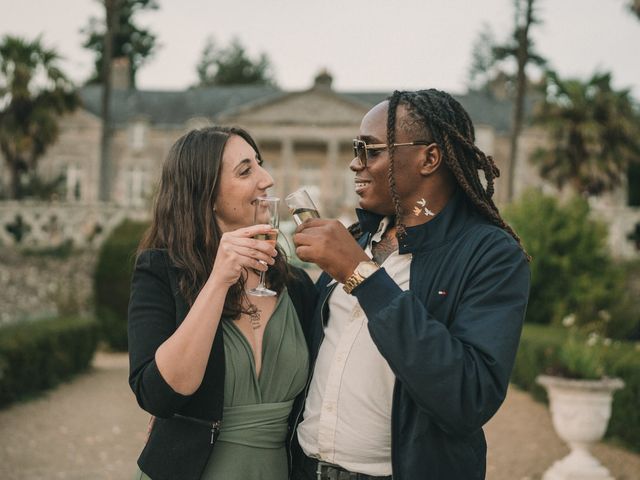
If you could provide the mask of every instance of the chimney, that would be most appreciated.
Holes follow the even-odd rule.
[[[503,71],[499,71],[493,78],[489,80],[488,85],[488,90],[496,99],[501,100],[505,100],[509,99],[510,95],[509,88],[509,79],[507,75]]]
[[[327,70],[323,68],[320,72],[314,79],[313,89],[324,90],[332,90],[332,85],[333,78]]]
[[[112,86],[113,90],[128,90],[131,88],[130,75],[130,65],[128,57],[119,57],[112,60],[111,74]]]

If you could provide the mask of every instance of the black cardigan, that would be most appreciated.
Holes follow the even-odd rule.
[[[216,333],[202,383],[194,394],[186,396],[175,392],[162,377],[155,361],[155,354],[158,347],[174,333],[189,311],[188,306],[177,287],[177,269],[171,264],[166,250],[153,249],[142,252],[138,257],[132,279],[128,318],[128,337],[130,364],[129,383],[141,408],[157,417],[149,438],[138,460],[139,468],[154,480],[199,480],[213,448],[218,431],[217,424],[223,417],[225,365],[222,328]],[[293,274],[286,285],[307,339],[316,300],[316,290],[308,275],[300,269],[291,266]]]

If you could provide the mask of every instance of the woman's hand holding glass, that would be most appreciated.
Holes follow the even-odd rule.
[[[279,215],[278,208],[280,199],[276,197],[268,196],[256,198],[254,219],[256,224],[263,224],[268,223],[271,227],[269,232],[256,234],[255,238],[271,245],[275,248],[277,242],[279,223]],[[261,269],[259,283],[256,287],[248,291],[250,295],[262,297],[276,296],[278,293],[266,287],[265,282],[265,273],[267,269]]]
[[[275,264],[274,258],[277,254],[275,246],[271,243],[255,239],[257,235],[266,235],[273,231],[273,227],[268,224],[259,224],[248,227],[241,228],[234,231],[224,233],[221,238],[211,277],[215,278],[224,285],[231,286],[237,282],[244,269],[251,269],[263,272],[267,270],[269,265]]]

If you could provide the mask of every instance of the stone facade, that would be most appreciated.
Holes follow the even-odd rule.
[[[331,77],[322,74],[310,90],[298,92],[283,92],[271,87],[223,87],[173,92],[114,91],[114,119],[116,128],[113,140],[112,155],[110,204],[102,208],[98,205],[100,125],[99,112],[99,91],[91,86],[81,91],[85,107],[63,119],[60,139],[39,163],[40,176],[50,180],[61,174],[66,175],[66,191],[58,204],[46,207],[51,211],[38,216],[75,219],[65,231],[76,232],[74,241],[84,244],[77,229],[91,230],[91,218],[100,217],[107,228],[118,215],[109,212],[121,210],[120,216],[141,215],[140,211],[148,211],[149,202],[159,178],[162,163],[172,143],[182,134],[191,129],[215,123],[240,125],[248,129],[260,146],[266,166],[275,179],[274,194],[282,197],[297,188],[307,187],[324,217],[352,218],[356,197],[353,191],[352,174],[347,167],[352,158],[351,140],[357,134],[361,118],[372,106],[386,97],[387,93],[335,92],[331,87]],[[510,106],[509,102],[474,92],[457,97],[469,112],[475,123],[478,147],[493,156],[502,174],[496,185],[495,200],[503,206],[507,201]],[[630,258],[639,254],[629,237],[640,222],[640,208],[626,206],[626,186],[598,202],[600,216],[609,222],[611,229],[610,245],[616,255]],[[527,160],[531,152],[546,141],[542,132],[529,128],[522,133],[519,159],[517,163],[515,194],[516,198],[528,188],[536,188],[555,194],[555,188],[544,181]],[[6,227],[16,222],[18,205],[6,204],[0,208],[0,243],[11,244]],[[21,215],[34,223],[30,241],[44,242],[48,235],[34,235],[47,229],[46,221],[34,219],[34,209]],[[72,214],[57,214],[63,206]]]

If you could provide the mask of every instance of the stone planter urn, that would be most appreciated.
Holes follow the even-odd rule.
[[[569,445],[571,452],[564,458],[554,463],[544,474],[543,480],[614,480],[607,468],[603,466],[589,452],[589,446],[601,440],[606,430],[611,414],[613,392],[623,387],[625,382],[617,378],[605,378],[598,380],[579,380],[541,375],[535,380],[547,390],[552,420],[556,433]]]

